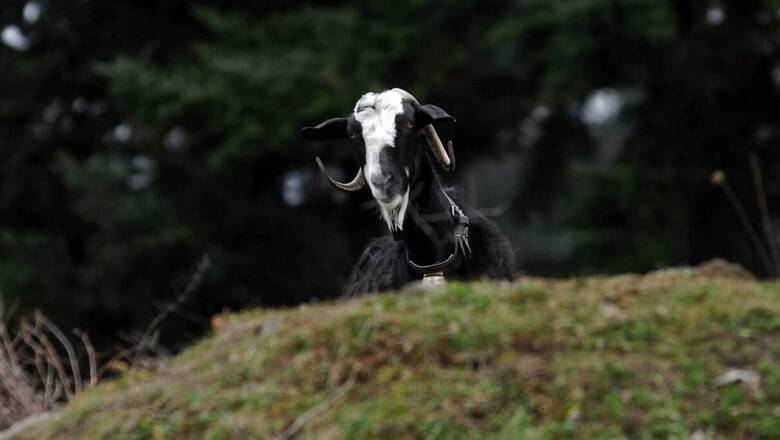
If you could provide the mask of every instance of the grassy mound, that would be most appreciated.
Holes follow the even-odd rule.
[[[524,438],[780,438],[780,283],[762,283],[705,269],[660,271],[645,276],[631,275],[563,280],[525,279],[513,285],[483,283],[447,285],[442,291],[423,291],[414,286],[402,292],[279,311],[258,310],[216,317],[214,333],[157,371],[134,371],[79,395],[56,420],[28,431],[20,438],[223,438]]]

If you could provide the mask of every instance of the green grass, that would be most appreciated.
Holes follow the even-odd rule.
[[[696,432],[704,438],[780,438],[780,284],[700,275],[698,271],[674,270],[650,274],[563,280],[525,279],[516,284],[450,283],[441,291],[424,291],[414,287],[401,292],[279,311],[257,310],[219,317],[213,334],[154,372],[134,371],[81,394],[66,407],[59,421],[29,431],[29,438],[83,438],[140,439],[199,438],[217,439],[273,438],[319,404],[330,402],[304,423],[296,438],[395,439],[399,438],[596,439],[686,439]],[[716,378],[731,368],[752,369],[762,377],[757,391],[742,384],[715,385]]]

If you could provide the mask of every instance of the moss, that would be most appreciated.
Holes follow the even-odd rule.
[[[213,438],[268,438],[279,434],[304,414],[312,414],[299,433],[299,438],[494,438],[498,439],[635,438],[689,438],[696,430],[712,438],[778,438],[780,429],[777,419],[780,383],[780,289],[777,284],[734,279],[701,278],[684,271],[665,271],[643,276],[596,277],[567,280],[525,279],[516,284],[450,283],[443,289],[427,292],[415,287],[395,293],[283,310],[256,310],[214,318],[215,332],[155,372],[133,371],[81,394],[64,409],[63,418],[28,433],[26,438]],[[715,386],[715,378],[734,367],[754,369],[761,377],[760,391],[738,384]]]

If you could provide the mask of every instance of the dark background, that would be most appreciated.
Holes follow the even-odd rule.
[[[204,253],[212,260],[203,285],[166,321],[163,336],[172,348],[200,334],[211,315],[226,308],[289,305],[337,296],[350,267],[369,238],[385,232],[367,192],[346,196],[328,187],[312,160],[319,153],[340,177],[351,176],[357,165],[345,145],[304,143],[298,134],[299,127],[348,113],[361,93],[403,87],[425,102],[439,105],[459,120],[440,134],[455,141],[459,170],[446,181],[459,186],[470,203],[493,214],[519,251],[520,270],[527,274],[561,276],[648,270],[664,266],[691,265],[717,256],[738,262],[762,276],[777,275],[760,257],[720,187],[710,184],[711,172],[721,169],[765,247],[769,241],[762,230],[749,159],[754,154],[763,171],[770,211],[777,227],[780,215],[780,0],[703,1],[669,0],[361,1],[134,1],[32,0],[3,2],[0,11],[0,285],[6,305],[14,305],[18,315],[39,307],[63,328],[85,328],[104,348],[121,333],[142,330],[164,305],[180,295]]]

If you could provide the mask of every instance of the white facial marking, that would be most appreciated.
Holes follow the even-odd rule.
[[[417,102],[412,95],[401,89],[393,89],[378,93],[367,93],[359,99],[354,109],[355,118],[361,125],[366,154],[366,162],[364,170],[372,194],[379,204],[382,216],[386,222],[390,230],[402,230],[408,203],[409,190],[402,196],[397,196],[389,201],[382,201],[386,196],[381,189],[375,187],[372,182],[371,175],[382,174],[380,159],[382,148],[395,148],[396,129],[395,122],[397,115],[403,112],[403,99]],[[406,170],[407,178],[410,173]]]
[[[379,94],[371,93],[364,95],[358,102],[354,110],[356,119],[362,125],[362,132],[366,150],[366,167],[365,172],[368,177],[382,171],[380,167],[380,151],[386,147],[395,147],[396,128],[395,121],[396,116],[403,111],[402,96],[391,90]],[[372,192],[377,196],[375,189],[372,185]]]

